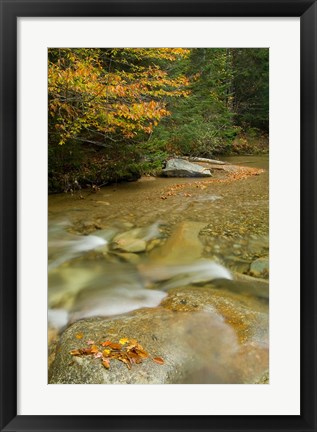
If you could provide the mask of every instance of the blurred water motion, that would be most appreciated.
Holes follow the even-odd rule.
[[[149,262],[141,265],[138,267],[140,272],[147,282],[148,283],[162,281],[166,281],[160,285],[161,289],[166,290],[191,284],[197,284],[219,279],[232,279],[232,275],[225,267],[220,264],[207,259],[201,259],[190,263],[192,264],[172,265],[156,265]]]
[[[50,270],[57,267],[66,262],[86,252],[107,244],[107,240],[103,239],[102,237],[93,235],[83,236],[75,235],[68,233],[65,229],[68,225],[65,221],[58,224],[49,226],[48,235],[48,269]]]
[[[99,289],[88,292],[81,291],[75,301],[74,307],[70,317],[71,321],[75,321],[79,319],[97,316],[109,316],[118,315],[142,308],[147,307],[155,307],[166,297],[166,293],[156,290],[136,289],[117,287],[116,288],[107,290],[103,289]]]
[[[230,272],[220,264],[207,259],[195,259],[190,263],[170,264],[168,260],[164,263],[149,259],[147,253],[132,255],[138,259],[138,264],[124,262],[113,246],[122,238],[137,238],[143,241],[149,241],[160,236],[159,223],[152,224],[147,227],[136,228],[116,234],[115,228],[104,229],[88,235],[77,235],[67,231],[72,228],[65,221],[54,225],[50,226],[48,243],[49,253],[48,295],[49,321],[52,326],[60,328],[71,322],[84,318],[96,316],[109,316],[118,315],[146,307],[157,307],[166,295],[166,291],[172,288],[211,281],[215,279],[232,279]]]

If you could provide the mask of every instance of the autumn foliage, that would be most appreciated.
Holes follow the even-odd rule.
[[[116,360],[124,363],[129,370],[135,364],[139,364],[151,356],[136,339],[121,338],[118,344],[109,340],[97,343],[91,340],[87,341],[88,347],[77,349],[70,351],[70,356],[91,356],[95,359],[99,359],[106,370],[110,368],[111,361]],[[164,365],[164,360],[160,357],[152,357],[153,362],[160,365]],[[76,337],[78,339],[77,334]]]
[[[84,188],[98,186],[120,181],[133,181],[145,174],[158,175],[169,156],[191,156],[211,158],[230,153],[239,154],[266,151],[268,144],[268,125],[269,53],[267,49],[189,48],[50,48],[48,52],[48,183],[50,192],[72,191],[78,186]]]
[[[158,125],[159,121],[170,114],[167,105],[169,97],[187,97],[189,80],[183,75],[170,76],[167,70],[159,65],[165,62],[175,62],[189,55],[189,50],[184,49],[162,48],[158,49],[131,48],[127,49],[49,49],[48,77],[49,109],[49,128],[50,140],[62,145],[71,140],[86,141],[105,146],[109,140],[131,140],[139,134],[151,134],[154,127]]]

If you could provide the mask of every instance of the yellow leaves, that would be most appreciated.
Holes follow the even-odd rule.
[[[131,55],[133,55],[140,60],[145,58],[150,59],[155,59],[168,60],[172,62],[181,59],[179,58],[184,58],[188,57],[190,50],[182,48],[125,48],[124,50]],[[115,53],[120,55],[120,49]]]
[[[76,350],[71,350],[70,353],[72,356],[78,356],[82,355],[82,351],[79,349],[74,349]]]
[[[88,348],[75,349],[69,352],[71,356],[82,356],[93,355],[94,359],[100,359],[102,364],[105,369],[110,369],[110,364],[111,360],[117,360],[123,363],[130,369],[135,364],[141,364],[146,359],[150,357],[150,355],[136,339],[123,337],[117,343],[107,340],[99,343],[99,346],[108,348],[100,351],[98,346],[94,344],[92,340],[87,341]],[[156,364],[163,365],[165,361],[160,357],[151,358]]]
[[[50,49],[50,55],[55,54],[56,62],[50,61],[48,67],[49,115],[51,128],[55,128],[54,132],[60,145],[72,139],[82,136],[88,130],[91,135],[91,130],[105,135],[120,134],[126,138],[133,138],[139,133],[149,134],[153,132],[153,128],[158,125],[160,120],[170,114],[166,107],[166,97],[185,97],[189,94],[187,89],[189,82],[185,76],[170,77],[167,72],[151,61],[149,66],[148,59],[166,60],[173,62],[188,56],[190,50],[181,48],[134,48],[112,49],[110,54],[113,61],[111,68],[105,67],[101,49],[65,49],[56,50]],[[127,65],[123,69],[122,64]]]
[[[94,345],[92,345],[90,349],[91,353],[94,354],[98,352],[99,350],[98,346]]]
[[[79,333],[74,336],[78,339],[82,339],[83,338],[83,334],[81,333]]]
[[[125,352],[124,354],[122,354],[119,358],[118,356],[118,360],[122,362],[126,365],[128,369],[131,369],[131,361],[129,357]]]
[[[117,95],[123,97],[121,96],[125,96],[127,89],[125,88],[121,85],[116,85],[118,86],[113,87],[113,93]]]
[[[135,347],[133,351],[133,352],[141,358],[148,358],[149,356],[149,355],[143,348],[139,348]]]

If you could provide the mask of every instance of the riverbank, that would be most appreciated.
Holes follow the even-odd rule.
[[[92,190],[99,187],[127,182],[133,182],[139,179],[143,176],[159,176],[167,160],[172,157],[169,152],[165,150],[160,152],[156,156],[143,154],[139,152],[133,152],[131,148],[124,154],[113,152],[110,157],[107,149],[87,144],[76,143],[76,146],[69,144],[65,144],[61,146],[49,148],[48,192],[52,194],[66,192],[70,193],[82,190]],[[221,160],[228,157],[243,157],[243,155],[254,156],[267,155],[269,151],[269,140],[267,134],[252,136],[250,134],[238,135],[229,147],[231,149],[227,153],[215,154],[214,158]],[[181,158],[181,154],[175,153]]]

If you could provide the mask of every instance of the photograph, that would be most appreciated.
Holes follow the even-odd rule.
[[[47,295],[48,349],[48,384],[269,384],[269,147],[269,82],[270,48],[172,48],[140,47],[95,48],[49,47],[47,51],[48,147]]]
[[[69,0],[0,0],[0,189],[0,303],[1,313],[0,432],[62,431],[149,432],[210,431],[317,432],[316,401],[316,310],[317,84],[317,0],[205,0],[201,1]]]

